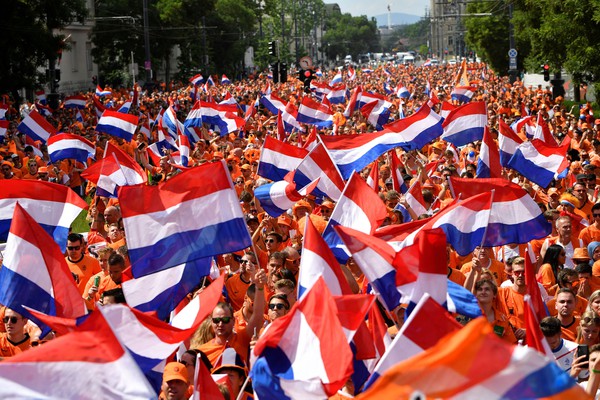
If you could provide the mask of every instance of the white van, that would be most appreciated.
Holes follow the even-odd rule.
[[[402,59],[403,64],[407,65],[410,64],[414,64],[415,60],[415,57],[412,55],[406,55],[405,57],[404,55],[403,61]]]

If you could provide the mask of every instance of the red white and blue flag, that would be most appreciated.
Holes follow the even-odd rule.
[[[550,234],[552,230],[551,224],[545,219],[538,205],[525,190],[516,184],[503,179],[466,179],[451,177],[450,182],[450,187],[455,198],[459,196],[466,198],[482,193],[488,193],[494,191],[491,213],[485,239],[481,244],[486,247],[490,247],[513,243],[517,244],[526,243],[532,240],[543,238]]]
[[[333,125],[333,114],[329,106],[320,103],[307,96],[304,96],[298,109],[298,113],[297,118],[298,122],[309,124],[321,127],[328,127]]]
[[[300,186],[304,186],[318,178],[320,178],[318,185],[313,194],[317,196],[325,196],[330,198],[335,201],[339,200],[344,189],[345,183],[339,171],[329,155],[325,147],[321,143],[317,143],[313,148],[306,156],[297,167],[294,177],[294,181]]]
[[[53,163],[60,160],[67,159],[73,159],[85,164],[89,158],[95,158],[95,154],[96,150],[94,144],[90,142],[82,136],[68,133],[60,133],[49,138],[48,143],[48,151],[50,158]]]
[[[471,86],[456,86],[451,93],[451,99],[456,101],[460,103],[466,103],[470,102],[475,92],[476,88]]]
[[[189,81],[192,85],[197,86],[201,85],[204,81],[204,79],[201,74],[197,74],[189,79]]]
[[[445,119],[443,124],[444,132],[441,138],[455,145],[460,147],[472,142],[483,140],[484,128],[487,124],[487,110],[485,102],[473,102],[461,106],[451,111]]]
[[[88,208],[88,204],[71,189],[63,185],[44,181],[24,180],[6,180],[0,186],[0,240],[6,241],[15,208],[17,202],[50,234],[59,245],[64,252],[66,245],[69,228],[73,222],[82,211]]]
[[[326,95],[326,97],[332,105],[333,104],[344,104],[346,100],[347,94],[347,90],[346,85],[342,84],[340,84],[333,87],[332,87],[330,92]]]
[[[135,115],[122,113],[116,111],[106,110],[100,118],[96,127],[96,131],[101,132],[124,139],[125,141],[130,142],[137,128],[139,117]]]
[[[6,137],[6,133],[10,125],[10,122],[7,120],[0,120],[0,143],[4,142],[4,141]]]
[[[323,136],[322,140],[345,180],[350,177],[353,171],[360,171],[384,153],[399,146],[408,151],[422,148],[426,144],[442,135],[442,118],[425,104],[415,113],[410,116],[387,125],[384,130],[374,133],[355,135],[331,136]]]
[[[539,139],[534,139],[529,142],[525,142],[519,145],[515,153],[508,163],[508,167],[512,168],[528,179],[546,189],[556,175],[568,168],[569,162],[566,157],[567,150],[569,149],[570,141],[568,137],[564,141],[562,145],[558,147],[550,146]]]
[[[342,83],[343,82],[342,73],[340,72],[338,72],[330,82],[329,85],[332,86],[336,84]]]
[[[134,161],[130,156],[114,145],[108,142],[106,146],[104,158],[95,164],[89,167],[82,173],[82,177],[91,181],[97,185],[97,191],[100,196],[116,198],[118,186],[136,185],[147,181],[147,175],[137,162]]]
[[[421,299],[405,322],[400,330],[377,364],[365,387],[367,389],[383,374],[395,365],[420,353],[436,344],[445,336],[462,328],[455,318],[451,315],[427,293]],[[436,320],[435,324],[431,323]]]
[[[291,208],[296,202],[300,200],[308,194],[312,192],[318,183],[319,178],[301,189],[296,191],[296,184],[289,177],[288,180],[278,181],[273,183],[262,185],[256,188],[254,192],[255,197],[259,200],[262,208],[272,217],[278,217]]]
[[[34,110],[27,115],[17,127],[17,130],[23,133],[35,141],[39,141],[45,144],[50,136],[56,134],[57,132],[56,128],[49,123],[41,114]]]
[[[286,101],[278,97],[276,93],[272,92],[261,97],[260,102],[263,106],[267,108],[273,115],[277,115],[278,110],[284,110],[287,103]]]
[[[123,280],[122,287],[129,306],[143,312],[155,312],[159,320],[167,320],[171,313],[180,303],[198,284],[203,278],[209,275],[212,258],[203,258],[137,278],[131,276],[131,270],[127,269],[123,274]],[[203,298],[204,290],[199,297]],[[209,287],[213,287],[214,282]]]
[[[298,300],[310,290],[320,277],[322,277],[332,295],[336,296],[353,294],[339,263],[325,241],[315,227],[310,218],[306,218],[305,230],[303,233],[303,244],[302,255],[298,280]]]
[[[343,114],[346,118],[350,117],[359,106],[359,101],[362,95],[362,88],[361,86],[357,86],[353,91]]]
[[[262,148],[257,172],[259,176],[275,181],[279,181],[284,180],[286,175],[291,171],[295,170],[308,153],[308,150],[289,144],[283,142],[269,136],[267,136]]]
[[[446,336],[435,345],[423,352],[395,365],[380,377],[371,388],[362,394],[361,399],[385,399],[410,398],[416,392],[421,398],[468,399],[522,399],[525,392],[529,398],[585,400],[591,398],[553,359],[540,354],[534,349],[524,346],[512,345],[497,336],[492,325],[484,316],[471,322],[461,329]]]
[[[491,134],[486,124],[477,164],[476,177],[479,178],[500,178],[502,174],[502,168],[500,162],[500,156],[498,147]]]
[[[56,338],[41,346],[36,347],[0,362],[0,398],[80,398],[86,393],[109,394],[113,398],[142,399],[156,398],[157,393],[150,385],[128,351],[123,346],[99,312],[93,314],[82,324],[81,329]]]
[[[44,229],[17,203],[14,208],[14,212],[10,232],[7,239],[2,268],[0,270],[0,303],[26,317],[30,317],[43,329],[44,334],[49,332],[48,328],[26,310],[24,306],[37,310],[50,315],[67,318],[79,318],[87,313],[86,307],[64,258],[64,254]]]
[[[63,107],[66,108],[85,109],[87,100],[85,96],[80,95],[76,95],[74,96],[66,97],[63,103]]]
[[[231,84],[231,82],[228,77],[224,74],[223,74],[221,78],[221,84],[223,85],[227,85]]]
[[[338,316],[338,309],[324,281],[321,277],[304,297],[294,305],[287,315],[274,321],[259,339],[251,354],[256,359],[252,364],[250,375],[253,383],[253,388],[260,398],[283,399],[300,399],[327,398],[335,394],[346,382],[351,375],[353,356]],[[357,314],[361,320],[364,316]]]
[[[498,124],[499,124],[498,135],[498,143],[500,159],[500,162],[503,167],[507,167],[510,160],[514,154],[517,150],[518,146],[524,142],[502,119],[499,119]]]
[[[123,223],[127,236],[129,253],[132,263],[132,274],[136,278],[201,258],[240,250],[251,245],[251,241],[237,195],[224,162],[217,162],[190,169],[157,186],[140,185],[119,187],[118,195],[123,211]],[[152,235],[147,235],[149,231],[156,232]]]
[[[95,91],[95,95],[99,97],[102,97],[107,96],[112,94],[113,93],[109,90],[103,90],[98,84]]]
[[[348,259],[350,255],[334,228],[339,225],[352,228],[371,235],[381,224],[387,216],[387,210],[385,205],[381,199],[355,171],[348,181],[341,196],[334,209],[326,227],[323,233],[323,238],[332,250],[335,256],[340,262],[344,262]]]

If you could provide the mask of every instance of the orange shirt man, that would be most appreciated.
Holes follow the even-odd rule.
[[[67,244],[67,253],[66,262],[75,279],[79,292],[83,296],[86,284],[93,275],[101,272],[101,268],[99,262],[94,258],[84,254],[84,245],[82,235],[72,233],[68,235]]]

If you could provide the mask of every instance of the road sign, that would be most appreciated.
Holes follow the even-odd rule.
[[[508,53],[509,57],[514,58],[515,56],[516,58],[518,54],[516,49],[512,48],[513,49],[510,49]]]
[[[515,57],[510,57],[509,60],[509,70],[516,70],[517,68],[517,58]]]
[[[313,62],[311,58],[312,57],[306,56],[304,57],[303,57],[299,60],[299,64],[302,70],[303,69],[312,69],[313,67]]]

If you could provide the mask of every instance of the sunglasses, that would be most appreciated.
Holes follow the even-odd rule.
[[[275,304],[269,304],[269,309],[272,310],[276,310],[274,309],[281,310],[286,309],[286,308],[285,304],[279,303]]]
[[[513,270],[512,274],[516,276],[523,276],[525,272],[526,271],[515,271]]]
[[[67,249],[70,250],[78,250],[82,247],[80,246],[67,246]]]
[[[214,317],[216,318],[212,318],[212,322],[217,325],[222,322],[225,324],[229,323],[231,321],[232,317]]]
[[[10,317],[4,317],[3,320],[4,323],[9,323],[9,321],[14,324],[18,322],[18,317],[14,316]]]
[[[249,260],[245,260],[243,258],[240,262],[241,264],[245,264],[249,263]]]
[[[600,217],[600,214],[593,214],[593,217],[596,218]]]
[[[267,239],[266,238],[265,243],[273,243],[276,241],[273,239]]]

